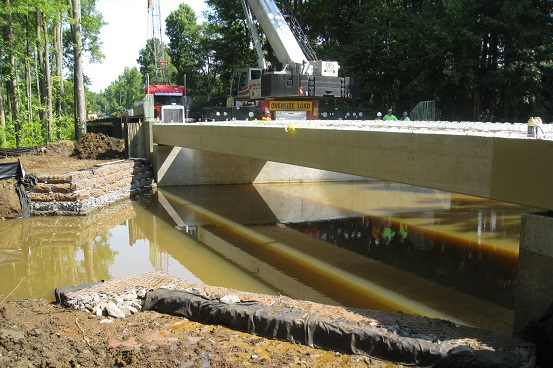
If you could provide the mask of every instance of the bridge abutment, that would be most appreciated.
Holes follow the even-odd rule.
[[[553,214],[545,213],[523,213],[521,221],[521,230],[517,284],[513,330],[517,335],[531,320],[540,317],[553,302],[553,278],[550,273],[553,268]]]
[[[297,182],[350,181],[365,181],[369,179],[363,177],[304,167],[239,156],[179,147],[159,145],[154,145],[154,169],[158,186],[209,185],[230,184],[274,183]]]

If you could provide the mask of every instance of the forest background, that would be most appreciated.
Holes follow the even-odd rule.
[[[524,122],[531,116],[541,116],[545,122],[553,121],[553,0],[279,0],[280,5],[291,8],[320,60],[337,60],[341,66],[340,74],[361,78],[364,94],[358,105],[374,113],[391,107],[398,111],[409,111],[420,101],[435,100],[440,120],[459,121]],[[116,116],[144,96],[145,75],[156,76],[153,48],[166,51],[168,83],[183,84],[186,74],[187,94],[193,98],[193,109],[223,103],[228,92],[233,71],[238,67],[257,65],[241,1],[205,0],[209,9],[199,25],[197,14],[185,3],[165,17],[166,45],[153,38],[144,41],[144,48],[136,55],[139,68],[129,67],[103,91],[95,93],[87,89],[91,82],[83,68],[83,57],[94,63],[102,63],[102,45],[99,39],[100,29],[105,23],[93,0],[0,0],[0,147],[26,147],[66,139],[77,139],[86,133],[87,114]],[[279,65],[269,45],[263,38],[266,59],[273,65]]]

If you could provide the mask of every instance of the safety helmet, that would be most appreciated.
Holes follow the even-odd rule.
[[[378,117],[382,116],[382,114],[383,113],[379,112],[377,114]]]

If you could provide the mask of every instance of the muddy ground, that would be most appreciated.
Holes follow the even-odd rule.
[[[124,319],[112,319],[93,317],[85,312],[68,310],[43,300],[25,300],[0,304],[0,367],[241,367],[245,366],[256,367],[399,367],[359,355],[348,355],[275,340],[271,340],[213,325],[206,325],[190,321],[185,318],[166,315],[148,311],[138,313]]]

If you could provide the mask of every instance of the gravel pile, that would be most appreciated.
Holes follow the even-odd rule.
[[[86,293],[80,293],[73,298],[67,300],[68,307],[78,310],[84,311],[95,315],[99,317],[106,316],[117,318],[124,318],[142,310],[142,303],[147,291],[146,288],[138,286],[126,289],[120,294],[98,292]]]

